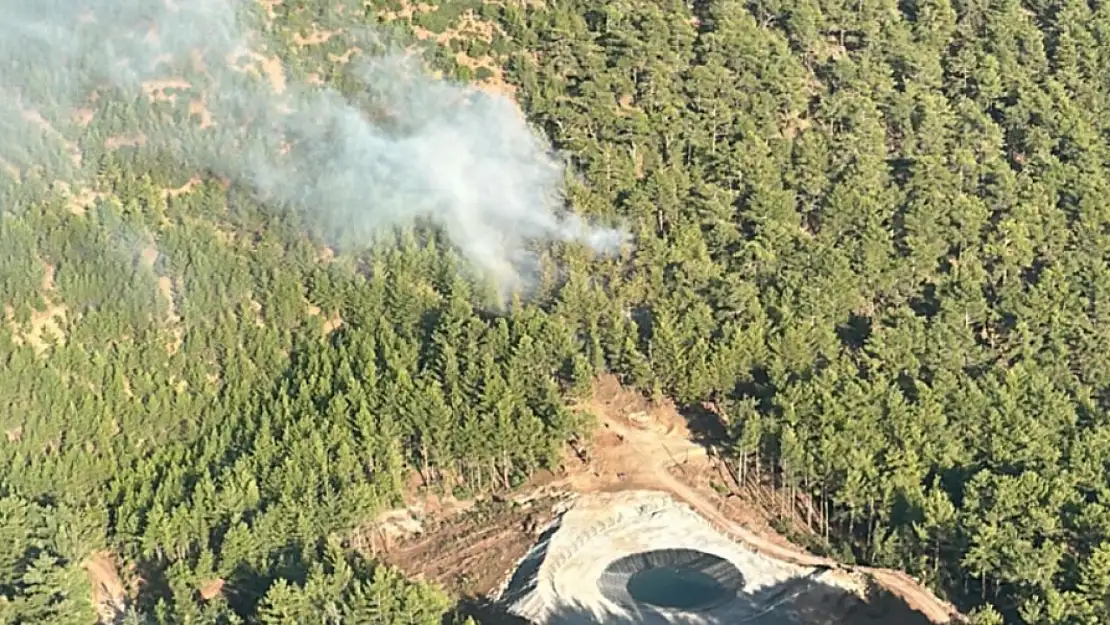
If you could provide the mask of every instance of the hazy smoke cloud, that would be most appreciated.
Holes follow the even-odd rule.
[[[309,223],[344,238],[366,240],[419,218],[437,224],[476,267],[506,287],[516,287],[533,263],[530,246],[550,240],[579,241],[602,253],[615,252],[626,238],[621,231],[594,227],[561,210],[562,167],[506,99],[426,76],[417,62],[399,54],[380,54],[359,67],[365,90],[353,102],[337,92],[313,85],[290,83],[277,90],[262,74],[242,71],[243,64],[260,65],[259,45],[239,20],[247,6],[231,0],[0,0],[0,132],[4,132],[0,155],[8,162],[25,165],[43,136],[27,132],[27,110],[35,110],[54,121],[85,105],[90,93],[107,87],[134,99],[162,79],[181,107],[202,97],[215,126],[200,131],[197,121],[143,128],[148,142],[182,159],[254,188],[268,203],[304,210]],[[190,74],[188,87],[165,79]]]

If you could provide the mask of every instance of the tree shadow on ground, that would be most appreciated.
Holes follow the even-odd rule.
[[[600,613],[574,600],[560,602],[543,620],[542,625],[654,625],[696,623],[706,625],[934,625],[927,617],[910,606],[900,597],[871,582],[863,598],[822,581],[818,576],[825,571],[820,570],[810,575],[763,588],[748,597],[752,608],[728,614],[711,611],[707,613],[691,613],[691,619],[669,618],[650,606],[642,605],[636,610]],[[469,615],[483,625],[538,625],[508,611],[505,606],[483,597],[467,597],[456,606],[457,623]]]
[[[700,446],[708,450],[727,440],[727,426],[717,413],[700,404],[693,404],[677,408],[690,434],[690,440]]]

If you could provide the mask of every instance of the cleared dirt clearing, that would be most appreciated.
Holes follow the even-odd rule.
[[[504,565],[513,552],[520,560],[536,543],[528,538],[542,531],[542,520],[560,516],[560,501],[597,493],[627,493],[631,491],[655,491],[685,505],[709,526],[735,543],[736,548],[766,559],[778,566],[820,573],[820,584],[803,592],[810,593],[818,608],[801,608],[808,600],[800,590],[790,609],[800,613],[829,612],[820,605],[835,605],[856,620],[834,621],[793,618],[783,623],[947,623],[959,618],[958,611],[900,572],[862,567],[846,567],[798,548],[768,530],[754,530],[747,521],[752,513],[737,514],[735,507],[696,480],[685,477],[710,474],[719,471],[703,446],[692,441],[684,419],[669,404],[651,405],[637,394],[624,389],[610,376],[598,379],[593,396],[578,407],[599,417],[599,426],[592,440],[579,443],[579,456],[567,458],[564,475],[550,477],[532,493],[502,504],[503,517],[429,513],[423,518],[418,532],[396,531],[393,536],[393,546],[380,549],[377,554],[414,575],[438,581],[463,595],[488,594],[491,579],[504,579],[512,570]],[[827,593],[856,597],[827,602]],[[531,521],[521,522],[522,514],[531,516]],[[458,581],[464,574],[469,583]]]

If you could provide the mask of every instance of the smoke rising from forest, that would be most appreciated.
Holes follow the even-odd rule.
[[[595,227],[562,210],[563,167],[507,99],[429,77],[416,60],[387,50],[357,66],[362,89],[353,96],[290,78],[277,90],[263,74],[240,69],[274,54],[262,51],[251,60],[250,50],[263,50],[243,16],[255,7],[231,0],[0,0],[0,126],[4,139],[0,154],[10,164],[33,165],[35,152],[42,149],[43,131],[29,129],[27,111],[37,111],[56,125],[78,107],[111,110],[106,98],[136,100],[157,81],[189,75],[188,86],[164,82],[176,103],[162,105],[184,111],[190,102],[202,99],[216,126],[201,131],[196,120],[167,124],[142,123],[147,145],[173,155],[182,166],[205,168],[251,188],[270,205],[295,208],[332,243],[364,242],[415,220],[434,222],[481,272],[505,287],[521,286],[534,268],[533,244],[556,240],[580,242],[601,253],[615,252],[626,238],[622,231]],[[89,95],[96,90],[101,99],[90,105]]]

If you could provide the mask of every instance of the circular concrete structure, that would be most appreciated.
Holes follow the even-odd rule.
[[[845,590],[830,587],[827,572],[767,558],[722,534],[686,505],[677,503],[664,493],[633,491],[582,497],[549,528],[521,562],[500,594],[500,602],[510,613],[540,625],[740,625],[810,625],[814,618],[796,609],[799,597],[826,595],[823,587],[842,597]]]
[[[624,556],[613,561],[606,567],[598,581],[599,591],[609,600],[626,608],[637,609],[640,604],[668,610],[703,611],[736,599],[743,587],[743,577],[734,565],[718,556],[691,549],[658,549]]]

